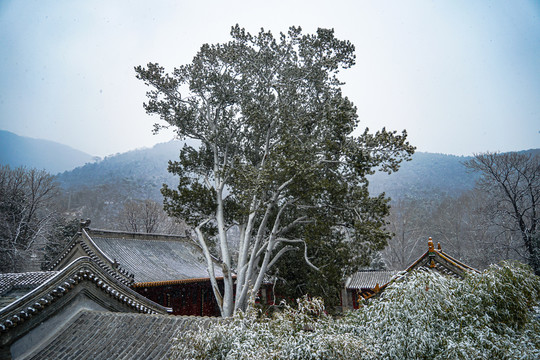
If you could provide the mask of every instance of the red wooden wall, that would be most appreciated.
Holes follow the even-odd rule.
[[[219,308],[215,300],[213,292],[209,281],[203,281],[199,282],[184,283],[169,285],[152,286],[135,288],[134,290],[153,301],[161,305],[173,308],[173,315],[206,316],[220,316]]]

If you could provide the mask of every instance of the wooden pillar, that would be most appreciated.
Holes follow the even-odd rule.
[[[348,302],[348,293],[346,288],[344,286],[341,291],[341,299],[342,311],[344,311],[350,308],[350,304]]]

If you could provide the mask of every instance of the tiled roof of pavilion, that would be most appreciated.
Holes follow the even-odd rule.
[[[12,356],[16,358],[41,347],[41,343],[47,342],[56,337],[57,328],[68,322],[70,318],[81,310],[93,310],[130,313],[151,314],[168,314],[172,309],[164,307],[146,298],[112,276],[93,260],[88,257],[79,257],[60,271],[53,271],[42,277],[50,276],[40,284],[32,289],[25,289],[19,297],[0,309],[0,359],[8,359]],[[43,278],[34,274],[22,274],[15,276],[11,274],[6,278],[17,279],[27,279],[22,283],[31,283],[36,279]]]
[[[346,287],[348,289],[374,289],[377,285],[381,286],[389,282],[394,275],[396,275],[399,271],[393,271],[389,270],[379,271],[367,270],[365,271],[360,271],[354,274],[347,280]]]
[[[62,303],[65,299],[69,298],[68,294],[77,288],[83,286],[90,292],[94,292],[93,298],[97,300],[100,294],[106,299],[105,303],[115,308],[116,312],[120,309],[143,313],[167,313],[168,309],[155,303],[115,280],[106,273],[88,257],[80,257],[61,271],[50,272],[51,276],[34,288],[26,290],[24,294],[0,309],[0,334],[25,323],[45,311],[50,307],[54,307],[56,303]]]
[[[25,294],[39,286],[58,273],[57,271],[47,271],[43,272],[8,273],[0,273],[0,309],[6,306],[12,302],[25,295]]]
[[[389,281],[376,289],[375,293],[370,295],[370,297],[383,290],[393,281],[398,281],[412,271],[422,269],[436,271],[442,274],[458,278],[462,278],[467,273],[478,273],[479,271],[471,267],[443,252],[440,243],[438,245],[436,250],[432,238],[429,238],[428,243],[428,250],[417,260],[404,271],[398,273]]]
[[[463,277],[468,272],[477,272],[479,271],[471,267],[443,252],[440,243],[438,245],[436,250],[431,238],[428,239],[428,251],[425,253],[404,271],[409,272],[421,268],[425,268],[437,271],[446,275],[457,277]]]
[[[181,336],[182,332],[191,329],[196,329],[200,326],[205,327],[218,320],[211,318],[205,318],[159,315],[124,313],[118,313],[83,310],[62,328],[51,341],[33,352],[27,359],[72,359],[165,359],[170,358],[175,337]]]

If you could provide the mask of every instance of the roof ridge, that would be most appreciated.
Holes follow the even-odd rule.
[[[0,273],[0,276],[9,275],[20,275],[33,274],[37,274],[48,273],[59,272],[56,270],[47,270],[45,271],[34,271],[22,272],[4,273]]]
[[[34,316],[73,289],[81,282],[90,282],[95,284],[98,289],[137,312],[144,313],[166,312],[170,310],[154,302],[139,294],[125,284],[117,280],[97,264],[90,257],[79,257],[52,277],[30,292],[0,310],[0,332],[7,331],[28,319]]]
[[[139,239],[146,240],[177,240],[186,241],[192,239],[188,236],[176,235],[169,234],[155,233],[146,233],[130,232],[113,230],[97,229],[92,229],[88,228],[84,230],[86,230],[89,235],[101,235],[105,237],[112,237],[121,235],[125,235],[121,238],[138,240]]]
[[[173,316],[165,314],[149,313],[128,313],[114,312],[102,310],[83,309],[79,311],[82,312],[94,313],[100,315],[110,316],[115,317],[137,317],[143,315],[147,317],[161,317],[165,318],[183,320],[181,319],[187,320],[191,319],[200,320],[211,319],[209,320],[217,319],[221,318],[210,316],[186,315],[175,315]]]
[[[476,269],[468,265],[453,257],[446,253],[445,253],[441,250],[437,251],[437,252],[441,257],[445,258],[445,259],[455,263],[457,265],[465,269],[466,270],[471,270],[475,272],[481,272]]]

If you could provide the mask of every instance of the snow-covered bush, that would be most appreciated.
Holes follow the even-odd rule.
[[[414,272],[388,286],[380,298],[372,299],[359,310],[352,312],[341,318],[335,319],[325,314],[321,299],[299,299],[297,309],[287,306],[271,318],[265,317],[252,308],[247,312],[223,321],[209,329],[180,334],[176,347],[176,357],[183,359],[419,359],[540,359],[540,323],[533,310],[540,300],[540,280],[525,267],[515,264],[505,263],[492,267],[481,274],[470,274],[464,279],[458,279],[429,271]]]
[[[358,359],[364,351],[361,340],[353,334],[343,332],[340,327],[335,326],[335,320],[330,316],[326,315],[323,302],[319,298],[311,299],[305,297],[299,300],[296,309],[285,304],[282,311],[276,312],[272,318],[265,317],[252,307],[245,313],[241,313],[206,330],[198,332],[189,332],[181,334],[176,347],[176,356],[180,359],[286,359]]]
[[[388,287],[379,299],[372,301],[357,312],[352,313],[341,323],[362,338],[365,347],[372,350],[371,355],[364,358],[388,359],[540,359],[540,328],[538,320],[533,320],[533,308],[540,300],[540,280],[522,265],[504,263],[491,267],[482,274],[470,274],[464,279],[457,279],[426,270],[413,273]]]

